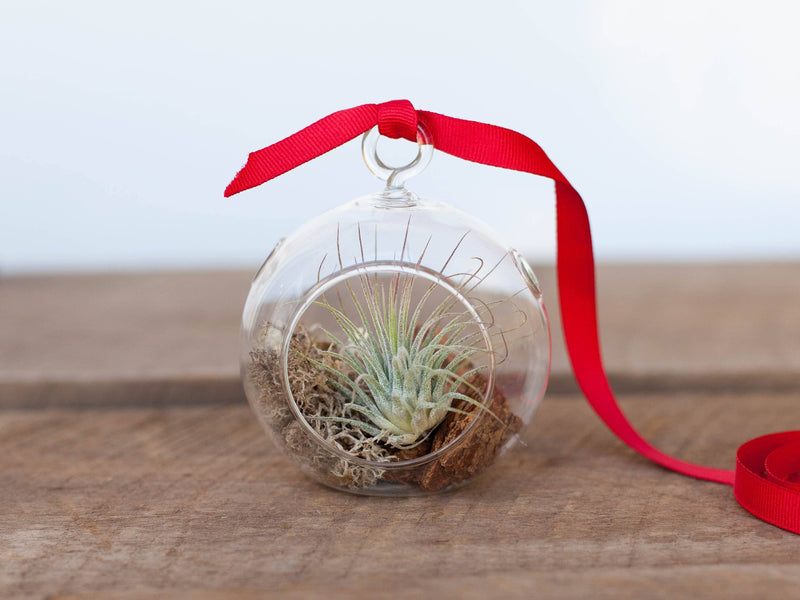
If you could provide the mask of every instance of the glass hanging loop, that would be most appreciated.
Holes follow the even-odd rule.
[[[430,136],[421,123],[417,125],[417,135],[418,151],[416,157],[406,165],[394,167],[388,165],[378,156],[377,147],[380,134],[377,126],[373,128],[363,135],[362,142],[362,156],[369,170],[380,179],[386,182],[386,192],[404,191],[406,180],[422,172],[430,163],[433,153],[433,143]]]

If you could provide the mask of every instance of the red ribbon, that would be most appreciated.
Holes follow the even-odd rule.
[[[735,497],[744,508],[761,519],[795,533],[800,531],[800,431],[772,434],[748,442],[738,449],[736,471],[709,468],[680,460],[662,452],[643,439],[626,418],[614,396],[603,368],[598,335],[593,251],[588,216],[582,198],[536,143],[522,134],[500,127],[417,110],[405,99],[378,104],[367,104],[334,113],[279,142],[250,154],[247,163],[225,190],[226,197],[261,184],[335,148],[376,126],[387,137],[417,141],[418,124],[422,125],[436,149],[469,161],[540,175],[554,180],[557,205],[557,272],[565,340],[576,378],[589,403],[614,434],[636,451],[662,466],[691,477],[733,485]]]

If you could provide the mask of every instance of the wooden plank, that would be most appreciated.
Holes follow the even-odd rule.
[[[251,274],[240,272],[179,273],[74,275],[49,277],[12,277],[0,279],[0,406],[111,402],[136,405],[145,397],[187,402],[213,399],[197,382],[214,381],[222,388],[217,397],[238,400],[238,325]],[[795,389],[800,383],[800,312],[795,309],[800,295],[800,263],[736,265],[655,265],[601,266],[598,276],[601,331],[606,364],[616,387],[622,391],[687,389]],[[551,391],[574,390],[563,346],[552,268],[538,268],[552,322],[554,358]]]
[[[692,480],[660,469],[619,444],[578,396],[564,395],[545,402],[524,437],[525,443],[468,486],[452,493],[416,498],[364,498],[328,490],[307,479],[271,447],[245,405],[19,410],[0,410],[0,598],[76,597],[80,598],[185,597],[212,598],[393,596],[408,588],[409,597],[452,595],[480,599],[492,592],[505,597],[611,597],[737,597],[750,593],[769,595],[794,589],[800,578],[800,538],[752,518],[735,503],[729,487]],[[737,443],[761,433],[800,426],[795,394],[676,394],[627,397],[624,406],[645,435],[669,453],[719,467],[731,467]]]
[[[464,574],[429,577],[387,576],[369,576],[358,580],[304,581],[262,589],[191,589],[147,591],[105,591],[53,596],[51,600],[125,600],[157,598],[163,600],[234,600],[309,599],[350,600],[354,598],[453,598],[483,600],[487,598],[519,599],[542,598],[557,598],[563,600],[584,600],[588,596],[596,600],[617,600],[630,597],[647,599],[702,598],[725,598],[729,600],[770,597],[793,597],[800,582],[800,567],[793,565],[736,565],[608,568],[589,568],[576,571],[514,571],[476,575]]]
[[[92,381],[161,379],[174,376],[229,377],[237,374],[239,320],[249,285],[249,278],[244,272],[217,272],[83,275],[12,277],[0,279],[0,379],[6,381]]]

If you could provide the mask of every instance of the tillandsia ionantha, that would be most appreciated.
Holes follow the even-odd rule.
[[[451,412],[465,412],[452,406],[457,399],[487,411],[488,407],[462,392],[471,387],[470,377],[483,368],[472,363],[479,354],[488,351],[476,313],[456,307],[461,303],[451,292],[443,301],[434,297],[440,285],[429,280],[419,299],[414,301],[415,282],[425,280],[419,272],[424,252],[414,266],[400,266],[380,275],[370,270],[365,262],[360,265],[355,286],[345,279],[345,285],[351,305],[347,310],[340,297],[339,306],[334,306],[323,294],[316,303],[328,311],[342,331],[338,335],[323,328],[332,345],[322,353],[335,360],[313,363],[326,372],[330,382],[346,399],[344,407],[353,417],[316,417],[348,423],[392,447],[407,448],[419,443]],[[330,365],[339,363],[347,366],[339,370]]]

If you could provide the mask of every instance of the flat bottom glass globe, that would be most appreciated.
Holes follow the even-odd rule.
[[[260,422],[275,441],[306,473],[330,487],[363,494],[406,495],[447,490],[469,481],[516,443],[544,394],[550,367],[549,327],[538,285],[530,267],[517,252],[498,243],[482,223],[444,204],[384,193],[359,199],[316,217],[278,245],[254,278],[242,318],[241,367],[247,397]]]

